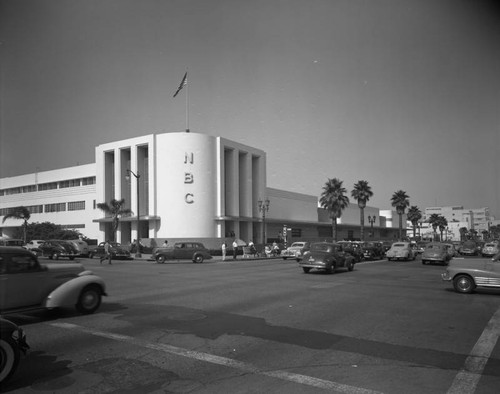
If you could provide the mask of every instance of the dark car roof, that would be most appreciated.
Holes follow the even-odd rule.
[[[0,254],[25,254],[33,256],[33,253],[26,249],[18,247],[8,246],[0,246]]]

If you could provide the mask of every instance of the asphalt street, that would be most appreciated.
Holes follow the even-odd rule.
[[[406,262],[375,261],[357,264],[353,272],[340,271],[331,275],[315,272],[304,274],[295,261],[282,259],[222,261],[216,259],[199,264],[183,261],[160,264],[147,260],[147,256],[141,260],[114,261],[112,265],[100,265],[98,260],[80,259],[81,264],[106,280],[109,295],[95,314],[83,316],[72,310],[11,316],[26,332],[32,350],[21,360],[18,372],[2,388],[2,392],[17,393],[318,393],[322,392],[357,393],[497,393],[500,386],[500,351],[497,341],[500,330],[500,291],[482,291],[469,295],[454,293],[450,284],[440,281],[444,266],[421,264],[419,260]]]

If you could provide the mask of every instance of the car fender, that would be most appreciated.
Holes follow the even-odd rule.
[[[77,304],[82,289],[88,285],[95,284],[101,288],[102,295],[107,295],[106,290],[105,283],[103,279],[95,275],[90,271],[84,271],[77,277],[61,285],[53,291],[46,297],[44,305],[47,309],[65,306],[72,306]]]

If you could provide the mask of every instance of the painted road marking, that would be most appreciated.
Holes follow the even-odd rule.
[[[500,331],[500,307],[495,313],[486,326],[482,334],[465,361],[464,366],[455,378],[447,394],[470,394],[474,393],[481,377],[486,364],[497,342]]]
[[[262,370],[251,364],[224,357],[222,357],[210,354],[181,348],[165,344],[151,343],[139,340],[133,337],[96,330],[74,324],[66,323],[50,323],[50,325],[59,328],[82,332],[92,335],[123,342],[131,343],[135,345],[155,350],[197,360],[232,368],[249,373],[266,376],[286,381],[328,390],[334,390],[341,393],[350,394],[382,394],[381,392],[347,385],[299,374],[292,373],[280,370],[272,371],[268,371]]]

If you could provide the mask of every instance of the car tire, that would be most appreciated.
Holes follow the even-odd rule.
[[[475,288],[475,284],[474,281],[470,276],[466,275],[458,275],[458,276],[454,278],[453,283],[454,288],[456,292],[468,294],[473,292]]]
[[[328,274],[333,274],[335,270],[335,267],[333,263],[332,265],[331,265],[327,267],[326,266],[326,271],[324,271]]]
[[[283,260],[287,260],[287,257],[283,257]]]
[[[164,264],[166,260],[165,256],[161,255],[158,255],[156,258],[156,262],[160,264]]]
[[[354,267],[354,263],[352,261],[348,263],[347,266],[347,270],[349,271],[353,271]]]
[[[392,258],[388,257],[387,259],[388,261],[392,261]]]
[[[81,292],[77,303],[76,308],[80,313],[85,314],[91,314],[97,310],[101,303],[102,293],[100,289],[97,285],[87,285]]]
[[[422,260],[422,264],[425,265],[427,264],[427,261],[426,260]]]
[[[195,255],[193,259],[193,263],[203,263],[204,259],[202,255],[198,254],[196,255]]]
[[[15,372],[19,362],[20,358],[20,352],[19,348],[12,337],[5,338],[0,338],[0,358],[1,362],[0,377],[0,383],[6,380]]]
[[[310,272],[311,268],[309,267],[304,267],[302,268],[304,273],[306,273],[306,274]]]
[[[76,257],[72,256],[68,258],[71,260],[74,260],[75,258]]]
[[[88,257],[89,259],[93,259],[94,255],[93,253],[89,253]]]

